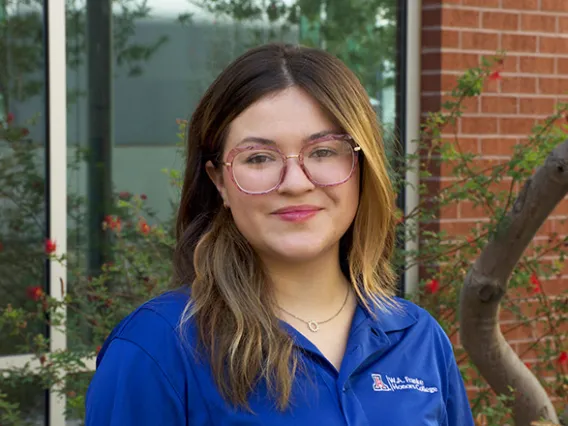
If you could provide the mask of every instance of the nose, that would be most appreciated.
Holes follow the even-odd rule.
[[[277,191],[282,194],[288,193],[291,194],[298,194],[315,189],[315,185],[308,179],[299,162],[297,155],[287,157],[286,170],[283,180]]]

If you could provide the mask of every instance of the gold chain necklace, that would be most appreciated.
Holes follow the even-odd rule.
[[[306,324],[309,330],[315,333],[320,329],[320,325],[328,322],[332,320],[340,314],[344,308],[346,304],[350,292],[348,288],[345,298],[342,305],[338,311],[334,315],[328,319],[323,321],[317,321],[313,320],[307,321],[291,313],[278,305],[278,308],[287,314],[302,322]]]

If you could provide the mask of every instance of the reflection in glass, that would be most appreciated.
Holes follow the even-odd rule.
[[[393,141],[395,117],[396,0],[369,0],[361,3],[342,0],[276,0],[271,2],[243,0],[126,0],[67,0],[68,200],[68,288],[75,301],[69,305],[68,328],[69,348],[91,354],[107,335],[108,329],[145,299],[169,285],[172,219],[178,200],[178,186],[183,155],[180,145],[184,123],[208,86],[227,64],[250,47],[272,41],[281,41],[321,47],[341,58],[359,76],[384,126],[387,142]],[[33,313],[44,287],[45,183],[45,79],[42,0],[0,0],[0,203],[0,309],[21,308]],[[0,325],[0,355],[28,352],[23,343],[45,330],[33,320],[6,328]],[[14,401],[22,402],[26,416],[42,421],[44,391],[39,383],[22,384],[8,390]],[[103,299],[88,292],[97,285],[109,294]],[[73,411],[69,424],[80,423],[81,412]],[[159,223],[165,232],[158,237],[153,233]],[[74,396],[70,394],[67,408],[74,409]],[[114,295],[120,295],[121,304],[113,304]],[[7,389],[7,382],[0,380],[0,391]],[[101,273],[106,274],[105,280],[97,281]],[[82,391],[70,390],[80,397]]]
[[[45,412],[46,408],[45,399],[45,392],[42,387],[41,381],[35,378],[14,376],[9,379],[4,377],[0,382],[0,394],[4,394],[3,402],[3,406],[9,405],[11,408],[0,409],[0,418],[3,422],[2,424],[8,426],[15,424],[19,426],[45,426]],[[15,417],[16,423],[9,421],[11,412]]]
[[[68,130],[69,150],[69,267],[78,273],[70,273],[70,289],[79,276],[98,276],[105,265],[122,263],[116,252],[117,233],[112,221],[118,219],[122,230],[137,228],[140,212],[133,217],[125,214],[132,202],[142,198],[146,211],[142,219],[150,226],[160,223],[170,226],[178,197],[177,174],[170,171],[181,169],[183,154],[180,150],[180,123],[189,116],[205,90],[228,63],[251,47],[271,41],[281,41],[322,47],[341,58],[359,76],[384,126],[387,143],[393,139],[395,100],[396,29],[396,0],[376,0],[354,3],[341,0],[317,0],[262,2],[215,0],[187,1],[135,0],[111,10],[111,0],[86,0],[68,3],[68,88],[69,110]],[[71,335],[71,347],[79,347],[91,328],[87,322],[80,327],[81,319],[79,309],[70,311],[70,318],[80,331]],[[124,290],[124,277],[119,274],[106,287]],[[141,278],[151,276],[150,267],[136,272]],[[161,271],[160,280],[168,280],[168,269]]]
[[[91,373],[80,373],[72,374],[67,376],[65,392],[66,396],[66,426],[84,426],[85,408],[84,406],[85,402],[84,395],[86,394],[88,387],[94,373],[90,372]]]
[[[29,337],[45,331],[39,322],[30,318],[36,307],[35,301],[43,292],[45,281],[44,265],[45,207],[45,103],[45,75],[42,1],[14,1],[0,1],[0,254],[0,311],[23,309],[28,319],[25,323],[21,321],[0,323],[0,355],[30,352]]]

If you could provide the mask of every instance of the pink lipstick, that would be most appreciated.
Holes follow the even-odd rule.
[[[291,206],[283,208],[277,210],[272,213],[277,216],[281,219],[285,221],[292,222],[301,222],[306,221],[316,215],[319,211],[323,210],[319,207],[310,205],[300,205],[296,206]]]

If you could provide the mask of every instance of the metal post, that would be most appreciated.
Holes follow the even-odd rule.
[[[67,233],[67,149],[66,60],[66,27],[65,0],[44,0],[44,17],[46,40],[45,50],[46,68],[46,169],[47,237],[55,241],[58,255],[66,253]],[[48,260],[47,269],[48,289],[50,296],[61,302],[67,290],[67,276],[66,266],[63,262]],[[51,388],[48,394],[48,426],[64,426],[66,399],[61,393],[62,386]],[[67,332],[59,327],[50,326],[48,332],[51,353],[67,350]],[[66,321],[66,310],[63,306],[58,311],[64,325]]]
[[[102,227],[104,217],[109,214],[112,195],[112,136],[113,130],[112,121],[112,0],[87,0],[87,38],[88,96],[88,146],[89,150],[88,171],[88,236],[89,240],[88,261],[88,267],[91,274],[96,275],[100,270],[101,265],[108,260],[106,239]]]
[[[4,89],[0,83],[0,120],[4,120],[8,112],[5,108],[7,94],[3,93],[2,89],[7,90],[7,87]],[[6,19],[6,4],[5,0],[0,0],[0,23]],[[7,68],[7,57],[4,58],[0,58],[0,62],[3,62]]]
[[[406,78],[405,97],[406,112],[405,135],[405,152],[412,155],[417,153],[420,134],[420,102],[421,92],[420,88],[421,78],[421,27],[422,0],[416,0],[408,3],[414,7],[407,7],[407,26],[406,31],[407,37],[405,57]],[[416,161],[408,170],[406,174],[406,185],[404,205],[406,214],[413,211],[419,205],[419,165]],[[417,263],[411,268],[407,268],[405,276],[405,293],[409,295],[417,291],[419,283],[419,269]],[[419,246],[418,233],[411,239],[408,231],[405,248],[408,252],[417,251]],[[407,224],[409,230],[418,227],[417,220],[409,220]],[[407,264],[416,261],[410,254],[407,258]]]

